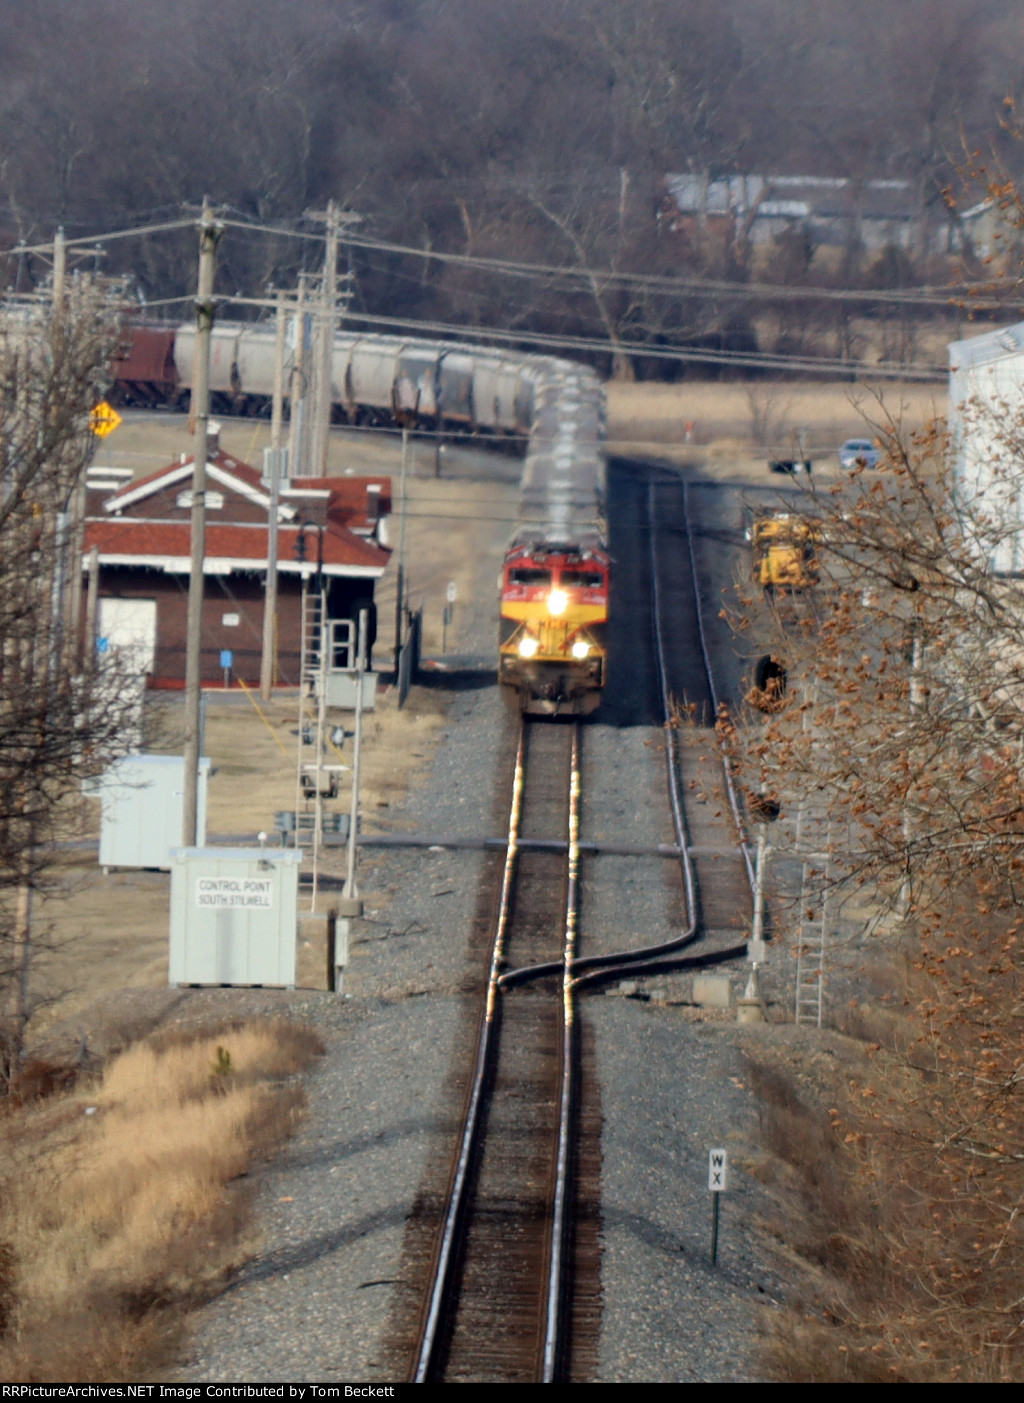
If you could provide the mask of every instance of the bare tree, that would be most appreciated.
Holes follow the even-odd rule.
[[[69,616],[70,584],[82,561],[74,557],[73,505],[93,448],[88,417],[107,380],[109,359],[116,340],[115,310],[95,287],[77,281],[52,314],[39,305],[8,310],[0,321],[0,819],[0,1078],[7,1081],[19,1060],[31,1006],[32,894],[46,886],[55,861],[55,842],[72,831],[81,780],[99,773],[121,747],[126,707],[120,681],[112,670],[80,662],[77,644],[78,620]]]

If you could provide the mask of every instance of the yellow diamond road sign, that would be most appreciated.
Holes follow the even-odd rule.
[[[102,401],[90,412],[90,428],[97,437],[104,438],[115,430],[122,422],[122,417],[106,401]]]

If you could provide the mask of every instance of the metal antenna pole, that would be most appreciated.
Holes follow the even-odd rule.
[[[206,463],[208,444],[210,350],[215,312],[213,296],[216,250],[223,228],[214,221],[209,200],[204,199],[200,225],[200,251],[198,289],[196,301],[197,333],[191,404],[195,426],[191,524],[191,554],[186,637],[185,760],[183,819],[183,847],[196,846],[198,822],[198,785],[201,733],[201,644],[204,585]]]
[[[318,667],[316,685],[317,712],[316,717],[314,772],[315,787],[314,796],[311,912],[316,910],[318,892],[320,853],[323,841],[324,787],[326,781],[325,766],[326,714],[328,678],[330,662],[330,627],[327,615],[327,593],[322,575],[318,575],[316,581],[320,602],[318,611],[319,623]]]

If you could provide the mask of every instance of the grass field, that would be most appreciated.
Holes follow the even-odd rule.
[[[251,1253],[254,1242],[247,1229],[247,1195],[237,1186],[255,1157],[269,1156],[292,1130],[304,1104],[300,1086],[290,1079],[324,1050],[315,1035],[290,1023],[252,1022],[139,1043],[108,1063],[102,1077],[45,1102],[7,1107],[0,1126],[5,1172],[0,1217],[0,1379],[6,1381],[113,1383],[148,1376],[170,1358],[182,1309],[202,1299]]]
[[[753,381],[740,383],[721,382],[672,384],[608,384],[609,441],[618,451],[652,445],[660,451],[685,448],[689,424],[689,444],[720,454],[728,450],[743,456],[787,455],[802,440],[805,457],[833,456],[843,439],[864,434],[872,424],[899,422],[912,432],[946,413],[945,386],[909,384],[882,385],[875,389],[860,385],[783,381]]]

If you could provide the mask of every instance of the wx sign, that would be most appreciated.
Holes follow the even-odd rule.
[[[723,1148],[714,1148],[709,1150],[708,1175],[708,1187],[711,1192],[719,1193],[728,1190],[728,1166],[727,1151]]]

